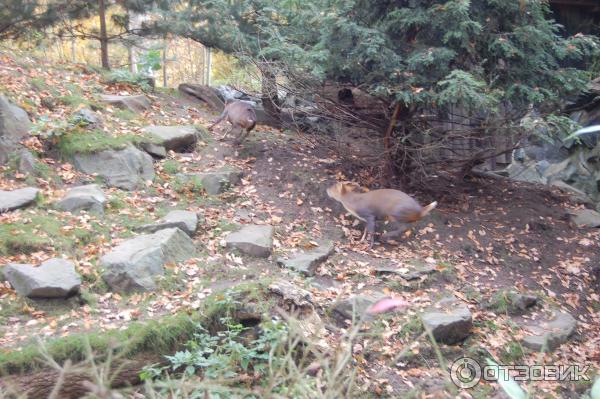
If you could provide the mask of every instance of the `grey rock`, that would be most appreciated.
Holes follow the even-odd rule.
[[[178,228],[163,229],[153,234],[138,236],[122,243],[101,258],[100,262],[104,270],[102,277],[113,291],[126,292],[136,290],[152,290],[156,289],[155,277],[164,275],[164,265],[169,262],[180,262],[195,256],[196,252],[193,242],[190,237]]]
[[[9,191],[4,191],[0,190],[0,213],[22,208],[30,205],[35,202],[37,195],[40,190],[36,188],[30,187]]]
[[[498,314],[502,314],[506,313],[514,315],[523,313],[530,308],[536,305],[538,301],[538,297],[534,295],[525,294],[512,290],[501,290],[494,295],[488,302],[484,304],[485,308],[490,309]]]
[[[20,150],[19,156],[18,167],[19,172],[26,174],[32,175],[36,175],[36,166],[38,162],[34,155],[27,149]]]
[[[576,173],[576,168],[571,161],[571,159],[565,159],[560,162],[549,164],[547,168],[541,173],[548,181],[561,180],[565,180],[569,179],[572,175]]]
[[[296,285],[284,280],[278,280],[268,285],[268,289],[269,291],[281,296],[285,301],[294,305],[298,307],[313,307],[312,296],[310,292]]]
[[[187,235],[192,236],[196,233],[198,225],[198,215],[194,212],[182,210],[175,210],[170,212],[164,217],[156,223],[142,226],[137,230],[151,233],[168,228],[178,228],[185,232]]]
[[[133,112],[139,113],[144,111],[150,108],[151,104],[150,100],[144,95],[121,96],[119,95],[102,95],[100,99],[104,102],[119,108],[123,109],[127,109]]]
[[[346,320],[365,318],[371,318],[371,316],[367,316],[366,313],[367,309],[380,299],[384,298],[384,295],[356,295],[345,299],[335,302],[332,309],[335,317],[339,319]]]
[[[528,160],[524,162],[514,162],[509,165],[503,172],[507,174],[510,178],[514,180],[534,183],[545,184],[547,183],[547,179],[545,177],[541,176],[536,167],[537,162]]]
[[[524,325],[527,330],[534,334],[523,338],[523,345],[535,351],[540,351],[544,349],[552,351],[559,347],[562,343],[566,342],[571,335],[575,332],[577,322],[570,314],[563,312],[555,312],[550,318],[546,318],[535,324]]]
[[[142,149],[151,155],[158,158],[165,158],[167,155],[167,151],[165,147],[161,145],[159,145],[152,143],[142,143],[141,146]]]
[[[99,214],[103,214],[107,199],[105,195],[99,186],[95,184],[81,186],[75,187],[69,190],[66,194],[56,205],[59,209],[70,212],[87,211]]]
[[[0,95],[0,165],[5,164],[8,160],[9,154],[13,152],[18,148],[19,142],[27,136],[31,126],[31,123],[27,114],[24,110],[10,102],[6,97]]]
[[[421,319],[425,328],[430,331],[437,341],[447,344],[454,344],[465,339],[470,335],[472,326],[472,315],[467,306],[454,298],[444,298],[433,308],[431,308],[422,314]]]
[[[409,281],[418,279],[422,277],[436,272],[437,270],[435,264],[430,264],[425,262],[421,262],[418,264],[410,267],[378,266],[374,268],[375,272],[379,274],[396,274],[400,276],[404,279]]]
[[[101,126],[101,120],[97,113],[88,108],[84,108],[79,110],[74,114],[75,118],[82,122],[86,125],[91,126]]]
[[[190,148],[196,144],[198,138],[197,133],[197,129],[193,126],[149,126],[143,129],[149,135],[157,141],[153,143],[164,147],[168,151],[172,150],[176,152],[183,152],[187,149]]]
[[[579,227],[600,227],[600,213],[596,211],[589,209],[580,209],[576,210],[570,211],[572,221]]]
[[[239,183],[241,179],[241,171],[234,169],[224,169],[219,171],[200,174],[200,179],[204,188],[209,195],[217,195],[227,191],[230,187]]]
[[[141,186],[144,180],[153,180],[155,175],[152,159],[149,155],[132,146],[130,146],[122,150],[107,150],[96,153],[75,154],[73,158],[74,164],[77,169],[88,174],[97,174],[105,179],[108,185],[127,190],[133,190]]]
[[[81,278],[75,270],[74,264],[64,259],[54,258],[42,263],[38,268],[28,264],[16,264],[12,263],[8,264],[4,267],[4,274],[6,279],[17,292],[20,295],[32,298],[64,298],[69,296],[78,292],[81,282]]]
[[[577,202],[584,204],[592,204],[593,202],[587,194],[581,190],[560,180],[551,181],[551,185],[556,187],[563,192],[569,194],[572,199]]]
[[[270,256],[272,249],[272,245],[273,227],[269,225],[244,225],[239,231],[231,233],[225,239],[227,248],[234,248],[247,255],[266,258]]]
[[[221,194],[240,182],[242,174],[240,170],[232,168],[225,168],[218,171],[194,174],[177,174],[176,177],[185,182],[193,179],[197,179],[201,182],[202,186],[209,195],[216,195]]]
[[[518,293],[516,292],[510,292],[507,297],[509,301],[509,312],[515,313],[524,311],[536,305],[538,301],[538,297],[534,295]]]
[[[328,258],[334,252],[334,246],[332,242],[326,242],[315,249],[310,251],[298,254],[288,259],[278,258],[277,263],[284,267],[294,270],[309,276],[314,276],[316,268]]]

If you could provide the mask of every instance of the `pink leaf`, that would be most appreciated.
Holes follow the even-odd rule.
[[[380,300],[371,306],[367,311],[368,313],[375,314],[383,313],[388,312],[400,307],[405,307],[410,306],[408,302],[402,299],[396,298],[385,298]]]

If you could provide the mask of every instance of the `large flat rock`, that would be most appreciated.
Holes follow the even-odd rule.
[[[169,228],[178,228],[180,229],[190,236],[192,236],[196,233],[198,226],[198,215],[194,212],[183,210],[175,210],[170,212],[156,223],[145,225],[138,228],[139,231],[149,232],[152,233]]]
[[[72,187],[66,194],[56,205],[59,209],[70,212],[87,211],[99,214],[103,214],[107,198],[99,186],[95,184]]]
[[[537,321],[527,321],[524,328],[533,335],[526,336],[522,341],[524,346],[535,351],[543,351],[541,350],[553,351],[568,340],[568,339],[575,331],[577,323],[575,319],[569,313],[557,311],[550,316]]]
[[[365,294],[358,294],[335,302],[333,305],[333,313],[335,317],[342,320],[342,321],[347,320],[372,319],[372,316],[367,314],[367,310],[380,299],[384,298],[384,294],[375,294],[371,295]]]
[[[35,202],[39,189],[31,187],[24,188],[10,191],[4,191],[0,190],[0,213],[14,210],[22,208],[30,205]]]
[[[95,153],[86,153],[74,155],[73,159],[75,167],[82,172],[89,174],[96,174],[104,178],[107,184],[111,186],[127,190],[133,190],[142,186],[145,180],[153,180],[155,175],[154,169],[151,156],[145,153],[132,146],[119,150],[107,150]]]
[[[156,289],[155,277],[164,275],[164,265],[169,262],[180,262],[195,256],[196,252],[193,242],[190,237],[178,228],[171,228],[158,231],[153,234],[141,235],[122,243],[101,258],[100,263],[104,270],[102,276],[112,290],[124,292],[135,290],[152,290]]]
[[[79,289],[81,283],[81,279],[79,275],[75,270],[74,264],[64,259],[54,258],[42,263],[38,268],[30,264],[19,264],[11,263],[4,266],[3,274],[6,279],[17,292],[20,295],[32,298],[64,298],[76,293]]]
[[[184,152],[193,147],[196,143],[198,139],[197,130],[194,126],[149,126],[144,128],[144,131],[154,139],[155,139],[154,144],[161,146],[167,150],[167,151]]]
[[[272,249],[272,245],[273,227],[269,225],[246,225],[238,231],[230,234],[225,239],[227,248],[233,248],[238,250],[244,254],[257,257],[262,257],[266,258],[270,256]]]
[[[454,344],[465,339],[470,335],[472,326],[472,315],[467,306],[460,301],[453,298],[444,298],[433,307],[428,310],[421,316],[424,327],[432,332],[432,334],[437,341],[447,344]]]
[[[572,221],[579,227],[600,227],[600,213],[594,210],[590,209],[577,209],[579,210],[570,211]]]
[[[308,276],[314,276],[317,267],[326,260],[334,252],[334,246],[332,242],[326,242],[313,250],[297,254],[287,259],[283,258],[278,258],[277,263],[284,267],[294,270]]]
[[[151,104],[150,100],[144,95],[133,95],[129,96],[113,95],[101,95],[101,101],[114,106],[122,109],[126,109],[136,113],[142,112],[150,108]]]

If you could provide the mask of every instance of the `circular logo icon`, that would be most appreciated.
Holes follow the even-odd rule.
[[[465,357],[455,360],[453,363],[450,370],[450,376],[453,383],[457,386],[465,389],[475,387],[479,383],[482,373],[480,365],[473,359]]]

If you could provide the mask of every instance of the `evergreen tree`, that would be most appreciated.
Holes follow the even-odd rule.
[[[582,35],[565,38],[560,35],[561,27],[552,20],[547,1],[484,0],[331,0],[326,2],[309,2],[320,6],[319,24],[312,23],[310,7],[304,5],[296,16],[287,18],[285,22],[299,24],[299,30],[318,29],[318,34],[303,34],[292,52],[288,51],[291,37],[285,33],[293,30],[287,27],[270,36],[269,48],[261,50],[288,58],[290,63],[306,67],[323,79],[349,83],[389,102],[394,110],[386,130],[386,146],[389,153],[393,143],[401,143],[400,151],[410,151],[411,141],[406,141],[406,133],[423,121],[422,110],[435,111],[438,115],[459,108],[465,116],[484,123],[501,118],[507,131],[516,126],[509,123],[519,120],[532,107],[555,111],[565,98],[584,89],[588,80],[586,72],[570,65],[585,66],[585,58],[598,50],[598,40]],[[479,129],[478,138],[485,138],[492,132]],[[394,131],[399,140],[390,140]],[[481,154],[490,157],[492,153]]]
[[[128,17],[127,10],[142,13],[152,8],[154,2],[150,0],[121,0],[117,1],[103,0],[81,0],[77,1],[65,0],[28,0],[24,1],[12,0],[5,0],[0,11],[0,40],[11,38],[15,39],[24,38],[36,31],[43,31],[50,27],[54,27],[53,32],[60,37],[73,37],[96,40],[100,41],[101,53],[101,63],[104,69],[110,69],[108,53],[108,46],[111,41],[123,39],[129,33],[127,29]],[[119,26],[119,32],[109,33],[107,29],[107,10],[111,7],[119,5],[126,12],[123,14],[113,13],[112,18],[113,25]],[[83,20],[94,16],[98,17],[98,28],[88,29],[82,24]]]

